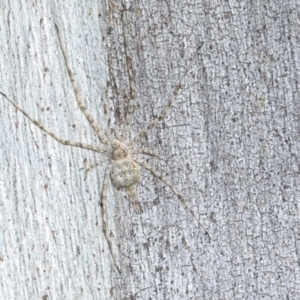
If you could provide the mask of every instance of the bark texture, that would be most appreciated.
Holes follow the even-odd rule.
[[[137,198],[143,213],[136,215],[124,191],[116,191],[109,183],[108,200],[108,225],[116,257],[121,270],[117,272],[102,230],[101,195],[105,167],[101,166],[90,172],[86,180],[81,167],[101,159],[101,155],[82,149],[60,145],[31,123],[0,95],[0,299],[60,299],[150,299],[154,300],[201,299],[213,300],[228,299],[300,299],[299,228],[300,185],[299,140],[300,1],[224,1],[218,0],[150,1],[61,1],[13,1],[3,0],[0,9],[0,90],[42,123],[62,137],[87,143],[98,144],[94,133],[77,105],[56,36],[55,23],[59,28],[71,66],[84,97],[84,101],[101,127],[116,134],[124,124],[130,96],[128,67],[124,46],[127,42],[136,89],[136,109],[131,128],[131,138],[161,112],[199,46],[204,43],[166,119],[146,135],[138,147],[154,150],[166,160],[147,159],[148,163],[167,176],[185,198],[208,232],[208,236],[168,187],[146,170],[141,169],[141,179],[137,187]]]

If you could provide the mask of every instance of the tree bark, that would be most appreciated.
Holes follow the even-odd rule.
[[[79,148],[61,145],[34,125],[1,96],[0,139],[1,170],[0,179],[0,299],[153,299],[157,300],[198,299],[296,299],[300,298],[299,237],[299,97],[298,88],[300,63],[298,46],[300,1],[265,2],[255,1],[112,1],[48,1],[34,2],[4,0],[1,7],[0,30],[0,90],[41,123],[63,138],[93,144],[100,143],[77,104],[57,38],[55,23],[59,29],[70,64],[83,96],[83,100],[102,129],[116,135],[125,123],[130,97],[129,68],[131,59],[137,106],[130,131],[131,138],[161,113],[198,48],[203,44],[182,85],[167,117],[147,134],[136,147],[153,150],[165,160],[142,157],[151,165],[166,176],[181,194],[206,229],[207,233],[169,188],[149,171],[141,168],[141,178],[137,186],[137,200],[143,212],[136,214],[125,192],[116,190],[110,182],[108,188],[108,227],[120,273],[116,268],[103,232],[101,198],[105,169],[104,164],[89,172],[86,181],[83,167],[103,158],[101,154]]]

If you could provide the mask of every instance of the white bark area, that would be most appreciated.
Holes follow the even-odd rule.
[[[132,136],[161,112],[198,46],[204,44],[175,101],[167,118],[144,138],[141,146],[154,150],[167,161],[146,160],[168,177],[182,194],[209,232],[211,240],[167,186],[144,169],[136,191],[142,210],[141,214],[135,214],[125,194],[109,187],[109,227],[121,274],[115,268],[102,230],[101,193],[105,167],[100,167],[90,172],[85,182],[82,168],[85,160],[91,165],[102,156],[79,148],[62,146],[31,123],[0,95],[0,299],[60,299],[153,299],[157,300],[198,299],[300,299],[299,228],[300,182],[299,139],[300,1],[193,1],[141,1],[125,2],[124,17],[129,48],[132,57],[138,108],[133,118]],[[42,123],[61,137],[97,145],[96,137],[77,104],[59,47],[54,24],[59,27],[71,66],[83,94],[85,103],[102,128],[116,130],[124,121],[129,91],[128,74],[126,65],[120,1],[54,1],[3,0],[1,5],[0,32],[0,90]]]

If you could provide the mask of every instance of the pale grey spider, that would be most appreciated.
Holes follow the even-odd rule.
[[[205,228],[198,219],[193,211],[187,204],[185,199],[177,190],[168,179],[146,162],[136,157],[139,154],[154,156],[159,157],[150,150],[140,149],[134,149],[133,146],[151,129],[165,118],[169,111],[177,94],[181,87],[183,82],[195,60],[198,52],[202,45],[197,50],[193,58],[183,74],[179,83],[173,92],[171,97],[158,117],[148,124],[133,139],[129,140],[129,130],[134,110],[136,105],[135,100],[135,90],[131,68],[129,68],[129,78],[131,94],[131,98],[129,102],[125,125],[123,133],[119,139],[108,137],[100,127],[96,123],[90,112],[84,105],[76,82],[73,73],[70,68],[60,35],[58,28],[57,30],[59,45],[61,49],[67,70],[74,92],[78,106],[85,116],[99,139],[101,145],[94,145],[78,142],[63,139],[48,129],[41,123],[33,118],[20,107],[7,97],[4,93],[0,92],[4,98],[10,102],[14,107],[22,113],[35,125],[63,145],[78,147],[90,150],[106,156],[105,161],[109,162],[104,176],[101,201],[102,203],[103,231],[107,241],[115,264],[119,271],[112,249],[112,245],[107,228],[107,213],[108,183],[109,178],[111,179],[113,186],[119,189],[125,189],[136,213],[141,212],[136,197],[136,185],[140,177],[139,165],[145,168],[169,187],[181,202],[189,211],[201,227],[208,233]],[[103,161],[94,164],[87,169],[85,173],[101,164]],[[127,67],[131,63],[126,50]]]

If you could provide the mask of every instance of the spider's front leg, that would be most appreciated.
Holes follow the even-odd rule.
[[[122,10],[122,13],[121,18],[123,30],[124,38],[124,46],[126,62],[128,76],[129,84],[129,99],[127,109],[127,113],[122,135],[122,140],[124,140],[128,141],[129,138],[130,128],[132,121],[133,114],[137,107],[136,100],[136,89],[134,81],[133,73],[132,60],[132,56],[130,53],[128,44],[127,39],[128,33],[127,35],[124,19],[124,10]]]
[[[79,87],[75,79],[75,77],[70,67],[70,64],[63,45],[59,30],[57,26],[56,24],[56,26],[57,34],[60,48],[62,53],[66,68],[74,93],[78,106],[83,113],[93,129],[96,134],[101,142],[105,145],[109,143],[108,139],[106,135],[96,122],[90,111],[86,108],[83,102]]]
[[[146,155],[151,156],[160,160],[165,161],[165,159],[164,158],[160,156],[156,153],[149,149],[136,149],[132,150],[132,153],[135,154],[142,154]]]
[[[202,47],[204,43],[202,43],[198,48],[189,64],[185,70],[179,82],[175,88],[170,98],[158,117],[157,117],[152,121],[146,125],[144,129],[139,132],[130,142],[129,144],[132,145],[136,144],[145,134],[159,123],[163,121],[168,114],[178,93],[180,90],[186,77],[187,76],[189,71],[192,67],[197,57],[197,55],[199,51]]]
[[[43,124],[36,120],[32,117],[25,111],[4,94],[4,93],[0,92],[1,95],[9,102],[19,111],[31,122],[36,126],[42,130],[47,134],[53,138],[58,142],[63,145],[73,146],[74,147],[78,147],[96,152],[104,153],[108,150],[105,147],[101,146],[88,144],[80,142],[72,141],[64,139],[60,137],[56,134],[44,126]]]

